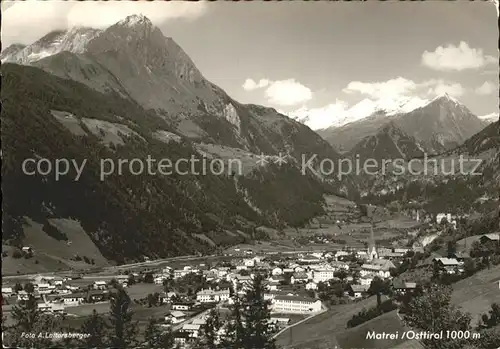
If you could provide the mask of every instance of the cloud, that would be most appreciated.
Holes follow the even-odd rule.
[[[435,95],[440,95],[447,93],[451,96],[459,97],[467,91],[461,84],[441,79],[433,79],[417,82],[401,77],[397,78],[379,82],[368,82],[354,81],[349,83],[342,91],[348,94],[352,94],[357,93],[368,96],[372,99],[377,100],[394,99],[400,97],[411,97]]]
[[[348,84],[346,88],[343,89],[343,92],[350,94],[357,92],[363,94],[368,95],[374,98],[382,98],[386,96],[404,95],[414,90],[417,86],[417,84],[411,80],[402,77],[398,77],[384,82],[367,82],[353,81]]]
[[[270,83],[270,81],[266,79],[260,79],[258,83],[256,82],[252,79],[246,79],[243,85],[242,86],[245,90],[250,91],[268,86]]]
[[[475,93],[481,95],[487,95],[492,94],[496,91],[498,94],[498,85],[495,86],[493,83],[486,81],[483,84],[475,89]]]
[[[142,14],[149,18],[156,26],[164,22],[173,19],[195,19],[203,15],[207,10],[207,2],[160,2],[138,1],[134,2],[116,1],[105,2],[101,1],[69,2],[28,0],[20,2],[11,1],[2,3],[3,14],[2,19],[2,38],[4,47],[14,43],[30,44],[47,33],[57,29],[64,29],[74,26],[87,26],[97,28],[105,28],[132,14]]]
[[[305,102],[312,99],[312,91],[307,87],[298,82],[293,79],[284,80],[276,81],[272,82],[268,88],[266,89],[265,94],[269,102],[278,105],[285,106],[289,106],[294,105]]]
[[[422,55],[421,61],[423,65],[435,70],[446,71],[461,71],[467,69],[477,69],[485,66],[488,64],[498,62],[498,58],[488,55],[484,55],[483,50],[472,48],[465,42],[461,41],[458,47],[451,44],[445,47],[443,46],[439,46],[432,52],[425,51]]]
[[[455,97],[459,97],[465,94],[466,90],[460,83],[453,82],[449,82],[442,80],[437,80],[433,79],[427,81],[422,84],[422,86],[430,86],[427,92],[429,95],[433,95],[437,96],[445,94],[445,93],[451,96]]]
[[[250,91],[258,89],[266,88],[265,95],[269,103],[281,106],[292,106],[311,100],[313,95],[312,91],[310,89],[294,79],[272,81],[268,79],[262,79],[257,82],[254,79],[247,78],[242,86],[245,90]]]

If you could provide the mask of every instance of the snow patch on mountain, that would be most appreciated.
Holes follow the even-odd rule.
[[[19,50],[10,55],[6,55],[2,58],[2,62],[11,62],[26,65],[28,65],[32,63],[64,51],[68,51],[74,53],[83,53],[85,50],[87,45],[91,40],[100,35],[102,31],[97,29],[81,27],[76,27],[69,30],[52,32],[46,35],[34,43]]]
[[[480,119],[488,123],[492,123],[500,121],[499,120],[499,113],[492,113],[481,116],[478,116]]]
[[[309,109],[304,107],[292,112],[285,112],[281,111],[281,113],[306,125],[314,130],[318,130],[333,127],[340,127],[344,125],[364,119],[376,113],[382,113],[389,116],[406,113],[427,105],[430,101],[416,97],[401,97],[393,98],[388,97],[377,100],[373,100],[366,98],[349,108],[348,109],[346,104],[338,101],[325,107]]]

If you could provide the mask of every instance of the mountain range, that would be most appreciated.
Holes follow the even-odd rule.
[[[388,123],[392,123],[410,136],[414,137],[420,144],[426,152],[436,154],[456,147],[482,129],[489,123],[475,116],[469,109],[454,98],[446,94],[435,98],[428,103],[411,111],[404,113],[387,113],[379,111],[369,116],[339,127],[332,127],[317,131],[320,135],[335,147],[344,152],[350,152],[360,140],[364,143],[363,138],[372,136],[382,127]]]
[[[70,219],[78,222],[107,259],[121,262],[140,259],[143,255],[158,257],[214,250],[218,246],[246,241],[260,225],[281,228],[285,226],[301,226],[323,211],[324,193],[355,194],[355,182],[300,173],[300,157],[317,154],[318,158],[340,159],[340,155],[317,134],[304,125],[279,113],[274,109],[256,105],[244,105],[232,99],[221,89],[204,78],[187,54],[172,39],[167,37],[144,16],[134,14],[104,30],[78,28],[50,33],[31,45],[10,46],[3,53],[2,129],[3,147],[4,240],[20,246],[27,226],[33,221],[46,226],[55,219]],[[102,180],[100,176],[100,159],[144,159],[149,156],[155,159],[224,159],[245,159],[243,174],[238,169],[222,175],[183,175],[153,176],[146,174],[135,175],[129,170]],[[27,176],[21,170],[25,158],[68,159],[87,160],[85,170],[76,182],[74,169],[70,172],[73,177]],[[287,156],[285,164],[277,164],[272,160],[281,153]],[[266,156],[266,163],[259,166],[257,161],[262,154]]]

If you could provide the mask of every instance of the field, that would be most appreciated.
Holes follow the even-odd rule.
[[[378,339],[366,338],[368,332],[373,331],[377,333],[397,334],[396,333],[402,334],[405,329],[402,322],[398,316],[396,309],[394,311],[384,314],[378,317],[356,327],[347,330],[337,335],[338,341],[341,348],[349,349],[350,348],[365,348],[388,349],[406,342],[406,339]]]
[[[479,240],[482,235],[478,235],[474,236],[471,236],[457,241],[456,247],[458,252],[469,252],[474,242],[479,241]]]
[[[500,289],[499,285],[500,275],[500,266],[496,266],[488,270],[484,270],[469,278],[460,281],[453,285],[452,303],[461,307],[464,311],[468,312],[473,316],[472,325],[476,325],[477,320],[480,318],[481,314],[488,312],[492,303],[500,303]]]
[[[371,297],[359,302],[350,304],[334,306],[330,310],[298,325],[284,332],[277,337],[276,343],[286,349],[292,348],[301,349],[330,349],[340,345],[337,339],[337,335],[346,331],[346,325],[353,315],[359,312],[364,308],[368,308],[376,305],[376,297]]]
[[[76,270],[109,265],[107,261],[78,222],[68,219],[49,219],[50,223],[66,234],[68,241],[58,240],[50,236],[42,230],[42,225],[27,218],[27,223],[23,227],[25,237],[23,241],[23,245],[32,247],[34,251],[33,257],[29,259],[20,258],[15,260],[12,256],[12,248],[7,246],[2,246],[2,251],[9,251],[9,256],[2,258],[2,276],[8,275],[25,274],[52,271],[59,271],[72,269]],[[87,256],[90,259],[94,259],[95,264],[91,265],[81,261],[75,261],[71,259],[77,255],[81,257]]]

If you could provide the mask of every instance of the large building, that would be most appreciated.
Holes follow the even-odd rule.
[[[204,303],[219,302],[228,300],[230,297],[230,293],[229,289],[220,290],[204,289],[197,293],[197,301]]]
[[[313,275],[313,281],[317,283],[322,282],[326,282],[330,280],[334,279],[334,272],[336,272],[332,269],[316,269],[318,270],[313,270],[312,277]]]
[[[305,297],[293,296],[277,296],[272,299],[271,311],[275,313],[304,314],[308,314],[320,312],[322,308],[322,304],[320,300]]]
[[[378,276],[383,278],[387,278],[391,277],[390,270],[396,267],[390,260],[380,259],[374,259],[367,263],[362,265],[360,273],[362,277],[370,275]]]

